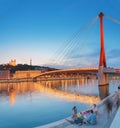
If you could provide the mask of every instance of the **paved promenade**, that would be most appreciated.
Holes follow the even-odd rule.
[[[36,127],[38,128],[118,128],[118,127],[120,123],[120,107],[118,107],[118,105],[116,103],[116,97],[117,93],[114,93],[103,100],[97,105],[98,109],[98,113],[99,112],[97,117],[97,121],[96,125],[92,125],[84,124],[80,126],[76,124],[72,124],[70,123],[65,119],[58,121],[47,125]],[[112,111],[110,111],[109,112],[108,107],[107,105],[110,100],[113,104],[112,105]],[[67,119],[71,120],[71,117],[67,118]],[[116,127],[115,126],[116,124]]]
[[[119,108],[116,115],[115,116],[115,112],[112,118],[109,118],[107,122],[105,121],[107,117],[103,117],[103,115],[99,115],[98,119],[99,118],[98,120],[97,118],[97,124],[95,125],[90,125],[84,124],[81,126],[76,125],[74,124],[75,125],[70,125],[64,128],[119,128],[120,126],[120,108]],[[112,125],[111,123],[112,121]]]
[[[111,128],[119,128],[120,126],[120,106],[119,108],[112,123],[110,127]]]

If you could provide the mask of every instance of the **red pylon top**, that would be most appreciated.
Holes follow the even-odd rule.
[[[99,16],[100,18],[104,16],[104,13],[100,12]]]

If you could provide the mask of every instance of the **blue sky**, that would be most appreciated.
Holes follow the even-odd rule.
[[[120,25],[108,19],[107,20],[107,15],[120,21],[120,0],[59,0],[0,0],[0,64],[8,63],[12,59],[16,59],[17,63],[28,64],[30,63],[30,59],[32,59],[32,65],[45,65],[60,68],[85,67],[97,67],[99,62],[100,41],[99,36],[99,18],[96,18],[98,14],[102,11],[105,15],[104,19],[105,47],[106,51],[107,65],[111,67],[120,67],[120,55],[119,57],[120,49],[120,39],[119,35],[120,31]]]

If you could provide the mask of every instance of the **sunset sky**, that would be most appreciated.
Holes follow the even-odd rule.
[[[29,64],[32,58],[32,65],[42,65],[55,67],[60,68],[85,67],[97,67],[99,62],[100,41],[99,36],[99,18],[96,18],[101,11],[105,14],[104,19],[105,48],[106,50],[107,65],[110,67],[120,67],[120,23],[119,25],[120,17],[120,0],[0,0],[0,64],[8,63],[12,59],[16,59],[17,63],[25,64]]]

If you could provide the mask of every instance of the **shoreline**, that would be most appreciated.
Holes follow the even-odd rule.
[[[89,124],[89,128],[100,128],[102,127],[109,128],[110,126],[111,125],[116,113],[117,113],[118,108],[116,104],[116,103],[113,102],[112,111],[111,113],[108,113],[107,103],[109,99],[112,99],[114,101],[116,96],[116,92],[115,92],[99,102],[97,105],[99,114],[97,120],[97,124],[93,126],[94,125],[90,125]],[[68,116],[70,117],[60,120],[58,120],[58,121],[43,125],[35,127],[33,128],[72,128],[72,127],[76,128],[79,126],[75,124],[72,124],[66,120],[71,120],[71,116]],[[79,127],[83,128],[87,128],[88,126],[86,125],[83,125]],[[84,111],[90,110],[88,109]],[[82,112],[84,112],[83,110]]]

